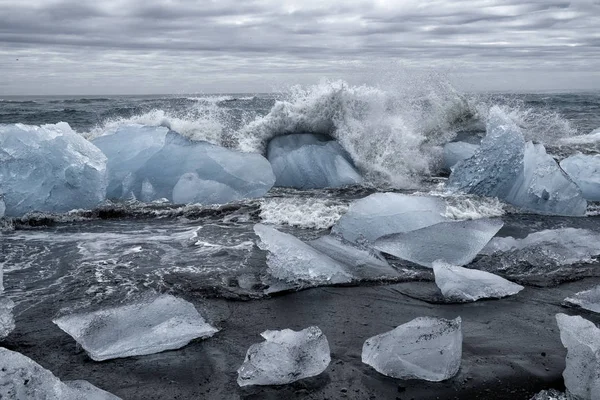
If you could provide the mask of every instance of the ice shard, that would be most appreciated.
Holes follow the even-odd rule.
[[[310,134],[292,134],[273,138],[269,143],[267,151],[267,156],[273,168],[276,178],[275,186],[292,187],[302,189],[337,187],[362,183],[362,177],[357,171],[350,157],[338,142],[322,135]]]
[[[600,313],[600,284],[591,289],[576,293],[572,296],[565,299],[564,302],[566,305],[578,307],[591,311],[598,313]]]
[[[367,339],[363,346],[362,353],[362,362],[369,365],[382,374],[395,378],[404,379],[420,379],[437,382],[448,379],[456,375],[461,365],[462,351],[462,340],[461,317],[451,320],[428,317],[419,317],[388,332]]]
[[[324,254],[293,236],[282,232],[263,224],[256,224],[253,229],[260,239],[258,246],[262,249],[268,251],[267,260],[269,271],[273,276],[284,281],[311,284],[325,284],[346,283],[352,281],[352,275],[347,272],[345,266],[341,263]]]
[[[595,324],[579,316],[570,316],[559,313],[556,317],[560,332],[560,337],[563,344],[567,350],[566,365],[563,376],[568,396],[573,399],[578,400],[595,400],[600,398],[600,331]]]
[[[4,195],[5,215],[11,217],[18,217],[32,211],[53,212],[64,212],[74,209],[93,208],[105,199],[107,179],[106,174],[106,158],[98,148],[72,130],[67,123],[62,122],[54,125],[32,126],[20,124],[0,125],[0,192]]]
[[[469,302],[487,298],[500,298],[516,294],[525,288],[523,286],[513,283],[503,278],[488,272],[465,268],[459,266],[455,266],[439,261],[433,263],[436,285],[439,287],[444,297],[449,300],[463,302]]]
[[[451,142],[444,145],[443,150],[443,169],[449,171],[459,162],[463,160],[467,159],[471,157],[475,154],[476,150],[479,149],[479,145],[469,143],[465,142]]]
[[[238,370],[238,381],[239,386],[258,385],[283,385],[302,379],[318,375],[325,371],[331,361],[329,344],[326,337],[318,327],[312,326],[300,331],[295,331],[288,329],[277,331],[268,330],[260,334],[266,341],[251,345],[246,354],[245,360]]]
[[[589,155],[577,154],[560,161],[560,166],[579,187],[582,191],[584,198],[591,201],[600,201],[600,155]]]
[[[188,344],[193,339],[210,337],[219,330],[206,323],[192,304],[170,295],[161,295],[149,301],[144,301],[133,304],[86,313],[78,313],[61,317],[52,321],[76,340],[95,362],[109,359],[152,354],[167,350],[178,349]]]
[[[447,188],[482,196],[497,197],[514,205],[536,213],[575,216],[585,215],[587,204],[576,184],[564,173],[551,156],[547,155],[543,145],[526,142],[519,127],[496,106],[490,110],[487,126],[487,134],[482,141],[480,147],[473,156],[456,164],[447,182]]]
[[[376,193],[352,203],[347,213],[343,215],[331,231],[340,235],[345,239],[352,242],[368,241],[372,242],[381,237],[390,234],[408,232],[449,220],[443,215],[446,211],[446,203],[441,199],[436,197],[422,196],[411,196],[394,193]]]
[[[474,220],[443,222],[413,231],[389,235],[380,238],[375,241],[373,247],[383,252],[426,267],[433,268],[433,261],[440,260],[453,265],[461,266],[470,263],[502,227],[504,223],[498,219],[480,219]]]
[[[96,387],[86,381],[80,381],[62,382],[50,371],[44,368],[29,358],[19,353],[0,347],[0,399],[55,400],[119,400],[120,398]]]

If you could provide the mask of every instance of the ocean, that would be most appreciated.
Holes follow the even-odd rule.
[[[568,140],[600,128],[600,93],[464,93],[445,83],[420,84],[410,88],[355,86],[337,80],[306,87],[291,87],[287,92],[263,94],[258,93],[142,96],[34,96],[0,97],[0,124],[40,125],[67,122],[77,133],[90,140],[130,124],[167,127],[187,137],[246,152],[264,153],[270,138],[291,133],[320,133],[334,138],[346,150],[365,179],[364,185],[341,188],[301,190],[273,187],[265,197],[212,206],[174,204],[163,202],[144,203],[134,198],[124,201],[107,201],[92,210],[74,210],[65,214],[37,213],[2,221],[0,263],[4,268],[5,295],[16,303],[17,332],[8,338],[8,346],[27,353],[46,366],[53,364],[65,376],[71,376],[69,365],[84,360],[80,351],[69,357],[58,353],[76,349],[49,321],[43,328],[39,320],[81,309],[92,309],[127,303],[149,292],[169,293],[191,300],[226,331],[241,301],[245,313],[251,313],[255,301],[260,314],[253,329],[251,314],[244,317],[251,325],[246,332],[255,342],[262,326],[269,326],[269,304],[284,304],[307,321],[321,307],[325,310],[337,301],[324,289],[282,285],[270,279],[265,252],[257,247],[253,225],[264,222],[306,241],[326,235],[353,201],[377,192],[418,193],[438,196],[447,203],[447,217],[457,220],[500,217],[505,225],[497,235],[521,238],[544,229],[577,228],[600,233],[597,204],[590,202],[586,218],[534,215],[494,199],[445,193],[443,184],[448,176],[441,171],[441,146],[452,140],[474,141],[485,135],[485,121],[490,108],[497,106],[522,128],[527,140],[542,143],[557,160],[579,152],[596,154],[599,142]],[[296,398],[325,393],[335,397],[341,387],[353,387],[350,369],[339,366],[344,375],[295,388],[293,392],[239,392],[230,369],[248,341],[236,337],[232,350],[213,348],[209,351],[193,345],[216,370],[200,372],[203,390],[213,388],[213,394],[198,389],[183,373],[171,378],[185,383],[152,397],[153,376],[140,375],[138,383],[129,376],[127,385],[115,381],[101,363],[105,376],[87,367],[76,368],[91,375],[95,384],[127,398],[163,398],[171,396],[206,398]],[[388,279],[358,281],[328,289],[352,298],[353,291],[375,303],[378,290],[389,298],[392,287],[413,311],[421,306],[424,314],[436,314],[440,306],[430,294],[433,277],[432,271],[392,257],[388,260],[399,276]],[[600,282],[597,259],[541,268],[526,260],[506,268],[507,261],[480,255],[474,263],[532,289],[536,301],[566,281]],[[397,385],[366,373],[353,398],[389,395]],[[544,388],[544,382],[554,382],[564,358],[557,357],[550,372],[542,370],[530,390]],[[490,388],[482,383],[488,377],[474,372],[474,359],[488,353],[472,350],[465,368],[480,385],[469,393]],[[450,388],[408,385],[409,391],[434,398]],[[145,371],[151,364],[138,358],[129,366],[121,359],[115,368]],[[360,360],[348,350],[336,350],[344,363],[360,369]],[[340,326],[327,333],[331,340],[353,332]],[[357,312],[368,326],[377,316],[363,310]],[[480,304],[494,316],[501,311],[491,301]],[[301,289],[321,294],[320,300],[293,292]],[[304,296],[305,305],[291,304],[288,296]],[[339,310],[337,319],[353,318],[351,309]],[[506,365],[536,363],[517,357],[521,361],[505,360]],[[394,325],[405,322],[403,316],[388,317]],[[354,332],[362,338],[369,329],[363,325]],[[279,309],[275,314],[289,322],[291,316]],[[550,300],[552,316],[561,299]],[[514,383],[515,390],[528,386],[529,382]],[[475,319],[484,317],[472,309],[468,312]],[[175,351],[163,356],[175,363]],[[512,379],[508,373],[498,389]],[[276,319],[271,328],[284,328]],[[60,344],[49,344],[46,334]],[[516,337],[532,335],[527,329]],[[147,388],[136,392],[131,385]],[[195,356],[188,349],[187,361]],[[546,316],[542,324],[553,324]],[[220,375],[212,384],[212,374]]]

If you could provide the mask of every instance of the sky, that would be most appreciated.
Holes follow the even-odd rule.
[[[600,0],[450,0],[446,1],[428,0],[216,0],[0,0],[0,95],[123,94],[269,92],[289,84],[310,84],[324,78],[346,80],[351,83],[370,83],[382,75],[428,71],[446,76],[465,90],[600,90]]]

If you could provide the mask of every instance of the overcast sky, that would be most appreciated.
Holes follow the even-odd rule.
[[[322,78],[340,78],[355,82],[372,80],[381,70],[434,71],[446,74],[464,89],[487,90],[600,89],[600,0],[380,0],[366,1],[338,0],[67,0],[0,0],[0,94],[75,94],[234,92],[268,92],[286,84],[315,82]]]

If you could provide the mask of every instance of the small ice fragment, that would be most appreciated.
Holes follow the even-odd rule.
[[[268,143],[267,156],[273,168],[276,179],[275,186],[292,187],[302,189],[337,187],[362,183],[362,178],[356,170],[350,157],[338,142],[322,135],[316,135],[308,134],[293,134],[275,137]]]
[[[351,204],[347,213],[343,215],[332,229],[333,232],[352,242],[356,242],[362,239],[372,242],[385,235],[412,231],[449,220],[442,215],[446,213],[446,203],[441,199],[436,197],[420,196],[411,196],[394,193],[376,193],[356,201]]]
[[[318,327],[312,326],[300,331],[295,331],[288,329],[277,331],[267,330],[260,335],[267,340],[251,345],[246,354],[245,360],[238,370],[238,381],[239,386],[258,385],[281,385],[321,374],[331,362],[329,345],[326,337]]]
[[[565,394],[554,389],[549,389],[551,390],[544,390],[540,392],[530,399],[531,400],[568,400]]]
[[[517,293],[524,289],[523,286],[513,283],[501,277],[488,272],[465,268],[459,266],[455,266],[439,261],[434,261],[433,266],[435,277],[435,281],[437,285],[446,299],[456,301],[474,301],[485,298],[500,298],[512,295]]]
[[[276,278],[290,282],[305,282],[311,284],[323,284],[346,283],[352,281],[352,276],[346,272],[346,267],[342,264],[317,250],[293,236],[279,231],[271,227],[261,224],[256,224],[253,229],[260,239],[258,246],[263,250],[268,251],[267,262],[270,273]]]
[[[577,154],[560,161],[560,166],[580,188],[582,190],[584,198],[591,201],[600,201],[600,155],[589,155]]]
[[[183,347],[195,338],[208,338],[219,330],[205,322],[196,309],[193,304],[170,295],[160,295],[153,300],[86,313],[78,313],[61,317],[53,320],[61,329],[73,337],[95,361],[101,361],[109,359],[151,354]]]
[[[580,307],[584,309],[598,313],[600,313],[600,284],[591,289],[577,293],[571,297],[566,298],[564,301],[565,305]]]
[[[8,336],[15,328],[15,323],[13,313],[14,303],[9,299],[3,296],[0,296],[0,340]]]
[[[579,316],[569,316],[565,314],[559,313],[556,317],[560,333],[560,337],[563,344],[567,350],[566,365],[563,376],[568,395],[577,400],[595,400],[600,399],[600,331],[595,324]]]
[[[48,370],[44,368],[26,356],[0,347],[0,399],[55,400],[120,400],[120,398],[96,387],[86,381],[78,381],[62,382]]]
[[[461,317],[451,320],[428,317],[419,317],[388,332],[370,338],[365,341],[362,351],[362,362],[369,365],[382,374],[395,378],[404,379],[421,379],[434,382],[446,380],[456,375],[460,367],[462,354],[462,340]]]
[[[475,220],[444,222],[410,232],[388,235],[377,239],[374,244],[374,248],[402,259],[427,267],[432,268],[434,261],[441,260],[453,265],[465,265],[471,262],[500,229],[504,225],[500,219],[479,219]]]

